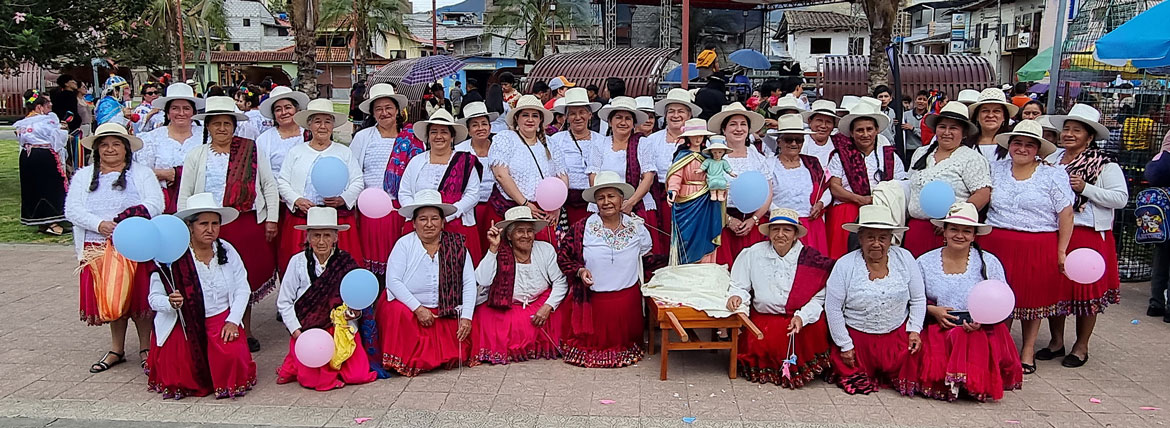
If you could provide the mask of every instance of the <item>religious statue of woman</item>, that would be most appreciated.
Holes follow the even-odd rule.
[[[706,121],[702,119],[690,119],[684,125],[679,146],[667,175],[667,200],[671,204],[672,224],[670,252],[670,264],[715,263],[715,251],[720,244],[720,237],[724,224],[725,213],[723,202],[710,199],[706,173],[700,168],[704,160],[709,158],[702,152],[709,136],[716,135],[707,129]]]

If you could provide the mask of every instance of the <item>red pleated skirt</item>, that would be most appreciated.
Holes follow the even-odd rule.
[[[436,317],[434,324],[429,327],[421,327],[412,311],[399,301],[380,299],[377,304],[376,319],[382,342],[383,366],[387,369],[409,377],[440,368],[452,369],[468,362],[471,356],[470,341],[458,342],[456,334],[459,320],[454,318],[438,317],[436,308],[430,310]]]
[[[944,245],[944,240],[942,236],[935,233],[935,226],[928,220],[919,219],[910,217],[908,221],[908,225],[909,229],[905,232],[901,246],[912,254],[916,258],[928,252]]]
[[[985,325],[969,334],[961,327],[943,329],[937,324],[928,325],[921,335],[923,350],[916,355],[920,362],[921,375],[920,380],[921,392],[928,397],[953,402],[963,393],[979,401],[993,401],[1001,399],[1005,390],[1017,390],[1021,388],[1023,375],[1020,361],[1014,341],[1006,324]]]
[[[241,397],[256,384],[256,365],[248,349],[244,327],[239,327],[240,337],[230,342],[223,342],[221,333],[228,316],[228,310],[205,319],[206,347],[211,379],[199,379],[195,376],[191,358],[192,349],[188,341],[196,339],[184,336],[182,324],[177,322],[161,348],[156,345],[156,335],[152,333],[146,368],[149,390],[163,394],[163,398],[180,399],[187,396],[206,396],[214,392],[216,399]]]
[[[139,264],[132,282],[129,299],[128,314],[131,318],[149,316],[153,313],[148,301],[150,282],[151,264]],[[79,310],[80,320],[92,326],[99,326],[104,324],[100,318],[96,294],[94,287],[94,278],[90,266],[85,266],[79,274]],[[94,243],[84,243],[86,248],[95,247],[101,245]]]
[[[406,223],[404,218],[395,211],[382,218],[374,218],[360,215],[358,232],[365,264],[371,272],[380,277],[384,275],[389,254],[397,241],[402,235],[403,228]]]
[[[751,228],[745,236],[737,236],[728,226],[722,229],[720,245],[716,248],[716,263],[721,264],[726,264],[730,269],[735,259],[745,248],[768,239],[755,227]],[[744,216],[740,214],[732,208],[728,208],[728,216],[734,216],[742,219]],[[750,213],[745,216],[751,218]]]
[[[834,259],[838,259],[849,252],[849,232],[841,228],[844,224],[856,221],[859,213],[859,206],[851,203],[842,203],[826,209],[826,231],[828,239],[829,257]]]
[[[1077,226],[1073,229],[1068,248],[1069,253],[1078,248],[1089,248],[1098,252],[1105,259],[1106,269],[1104,275],[1100,280],[1091,284],[1083,284],[1077,283],[1062,275],[1065,284],[1071,291],[1071,314],[1077,316],[1092,316],[1103,312],[1107,305],[1120,303],[1120,283],[1116,245],[1112,231],[1105,231],[1102,238],[1102,232],[1096,231],[1089,227]]]
[[[1022,232],[999,228],[995,228],[990,234],[980,237],[980,243],[983,249],[992,253],[1002,262],[1008,284],[1013,290],[1016,300],[1016,306],[1011,317],[1020,320],[1034,320],[1069,314],[1072,292],[1064,275],[1059,271],[1057,252],[1057,232]]]
[[[295,226],[307,224],[306,218],[293,215],[291,211],[285,208],[280,223],[278,259],[282,274],[292,256],[305,250],[306,238],[306,232],[295,228]],[[360,236],[357,226],[356,215],[349,216],[338,216],[338,225],[349,225],[350,229],[338,232],[338,247],[350,254],[352,258],[360,263],[365,260],[362,249]]]
[[[592,368],[616,368],[631,365],[641,360],[643,353],[642,346],[645,321],[642,310],[642,297],[639,287],[631,286],[622,290],[610,292],[593,292],[588,303],[571,302],[569,328],[562,343],[564,352],[564,362],[574,365]]]
[[[164,197],[164,214],[173,214],[177,212],[177,203],[179,192],[182,167],[175,167],[175,179],[173,182],[162,188]]]
[[[870,334],[847,328],[854,345],[856,365],[849,368],[840,357],[841,352],[839,347],[833,346],[830,358],[836,382],[848,394],[868,394],[882,388],[892,388],[903,395],[913,395],[918,389],[919,371],[917,361],[910,353],[908,347],[908,334],[904,324],[890,332],[882,334]]]
[[[475,257],[486,252],[481,244],[478,228],[478,217],[476,226],[464,226],[460,217],[450,221],[445,224],[443,230],[447,232],[457,233],[465,236],[465,246],[472,257],[473,264],[477,266],[483,256]],[[413,221],[405,223],[402,233],[404,235],[408,234],[414,231]]]
[[[826,322],[823,317],[814,323],[803,327],[800,333],[795,336],[793,350],[797,358],[795,365],[791,365],[789,369],[790,376],[785,377],[782,369],[783,363],[789,354],[789,337],[787,331],[792,315],[766,314],[757,312],[753,309],[750,316],[751,321],[764,333],[764,339],[757,339],[755,335],[745,329],[741,332],[737,356],[740,374],[749,381],[759,383],[772,383],[789,388],[798,388],[830,368],[829,356],[830,352],[829,335]]]
[[[829,254],[828,241],[828,236],[824,219],[824,216],[814,220],[807,217],[802,217],[798,220],[807,230],[807,234],[800,240],[802,244],[813,248],[822,254]]]
[[[664,198],[656,198],[658,217],[658,228],[666,232],[667,236],[665,237],[667,246],[667,251],[669,251],[670,234],[673,233],[672,224],[672,206]]]
[[[516,302],[507,310],[494,308],[485,304],[477,307],[473,318],[472,339],[472,365],[482,362],[493,364],[505,364],[536,359],[555,359],[560,357],[561,328],[564,324],[563,317],[564,311],[554,310],[545,324],[539,327],[532,324],[532,317],[542,308],[549,296],[551,290],[547,290],[526,306]]]
[[[377,379],[377,374],[370,370],[369,362],[360,335],[355,335],[356,348],[352,355],[342,363],[340,370],[335,370],[328,363],[318,368],[310,368],[299,362],[295,355],[295,344],[297,339],[290,337],[288,354],[277,371],[277,384],[283,384],[296,381],[303,387],[320,391],[326,391],[350,385],[369,383]],[[333,334],[334,328],[330,327],[325,330]]]
[[[583,189],[569,189],[567,200],[563,207],[565,211],[570,225],[576,224],[577,222],[590,216],[592,213],[588,211],[589,203],[582,199]]]
[[[240,212],[239,217],[234,221],[221,227],[220,237],[230,243],[238,252],[246,268],[248,276],[248,281],[252,291],[251,298],[252,303],[258,302],[276,288],[276,252],[278,237],[271,242],[266,239],[265,223],[256,223],[256,211]]]
[[[481,247],[481,252],[478,254],[472,254],[474,260],[479,261],[485,256],[488,249],[488,244],[487,233],[494,225],[494,217],[491,213],[494,211],[489,203],[485,202],[480,202],[475,209],[477,223],[475,227]]]

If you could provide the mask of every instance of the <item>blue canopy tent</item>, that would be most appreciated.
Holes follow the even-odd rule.
[[[1162,2],[1133,18],[1097,40],[1094,55],[1099,61],[1116,66],[1125,66],[1127,61],[1137,68],[1141,69],[1170,66],[1170,33],[1165,31],[1166,22],[1170,22],[1170,2]]]

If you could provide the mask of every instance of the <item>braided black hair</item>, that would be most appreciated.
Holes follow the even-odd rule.
[[[216,255],[217,261],[219,265],[224,265],[228,263],[227,252],[223,239],[217,238],[215,242],[216,250]]]
[[[206,145],[210,142],[209,139],[209,131],[207,126],[204,126],[202,132],[203,134],[202,139],[202,143]],[[229,117],[233,124],[233,135],[238,126],[238,120],[235,116],[231,115],[224,115]]]
[[[125,155],[124,166],[117,180],[112,184],[112,188],[118,190],[124,190],[126,186],[126,175],[132,164],[133,156],[129,142],[125,139],[120,137],[119,138],[123,145]],[[101,174],[100,159],[100,154],[96,144],[92,151],[92,162],[93,172],[90,185],[88,190],[92,192],[97,190],[99,185],[99,178]],[[95,140],[95,143],[100,141],[103,137]]]
[[[984,257],[984,251],[981,247],[976,241],[972,241],[972,247],[976,250],[979,257],[980,263],[981,275],[982,279],[986,280],[988,279],[986,263]]]
[[[191,103],[193,113],[197,113],[197,108],[194,102],[184,99],[175,99],[173,100],[168,100],[165,104],[162,110],[163,116],[164,114],[163,126],[167,126],[170,124],[169,109],[172,104],[176,101],[185,101]]]
[[[316,258],[310,245],[306,242],[304,245],[304,252],[307,262],[307,271],[310,281],[313,282],[317,280],[316,267]],[[332,254],[336,254],[338,247],[338,243],[334,242],[334,250]],[[328,263],[329,259],[325,261]],[[331,260],[332,255],[330,257]]]

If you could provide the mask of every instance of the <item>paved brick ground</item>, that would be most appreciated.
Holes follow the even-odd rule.
[[[682,417],[695,417],[694,426],[818,426],[851,425],[925,426],[1126,427],[1162,426],[1170,422],[1170,325],[1145,316],[1146,284],[1125,284],[1122,305],[1112,308],[1100,319],[1087,365],[1079,369],[1064,369],[1056,361],[1042,362],[1036,375],[1026,376],[1023,391],[1009,393],[1000,403],[982,404],[968,402],[944,403],[922,398],[906,398],[886,391],[870,396],[850,396],[818,380],[798,392],[726,378],[726,356],[708,351],[673,353],[670,381],[658,381],[658,360],[653,355],[635,367],[613,370],[581,369],[556,361],[539,361],[500,367],[486,366],[428,374],[412,379],[399,377],[325,393],[309,391],[294,385],[274,385],[274,372],[287,350],[287,335],[275,319],[273,297],[259,305],[254,315],[264,350],[254,356],[260,368],[259,385],[244,398],[229,401],[201,397],[167,402],[145,389],[145,380],[133,351],[130,362],[94,376],[87,369],[108,346],[108,329],[83,326],[77,319],[77,290],[71,246],[0,245],[0,426],[119,426],[115,421],[201,424],[206,423],[288,426],[355,426],[354,417],[372,417],[362,427],[435,426],[683,426]],[[1162,410],[1141,410],[1144,405]],[[137,349],[132,338],[128,349]]]

